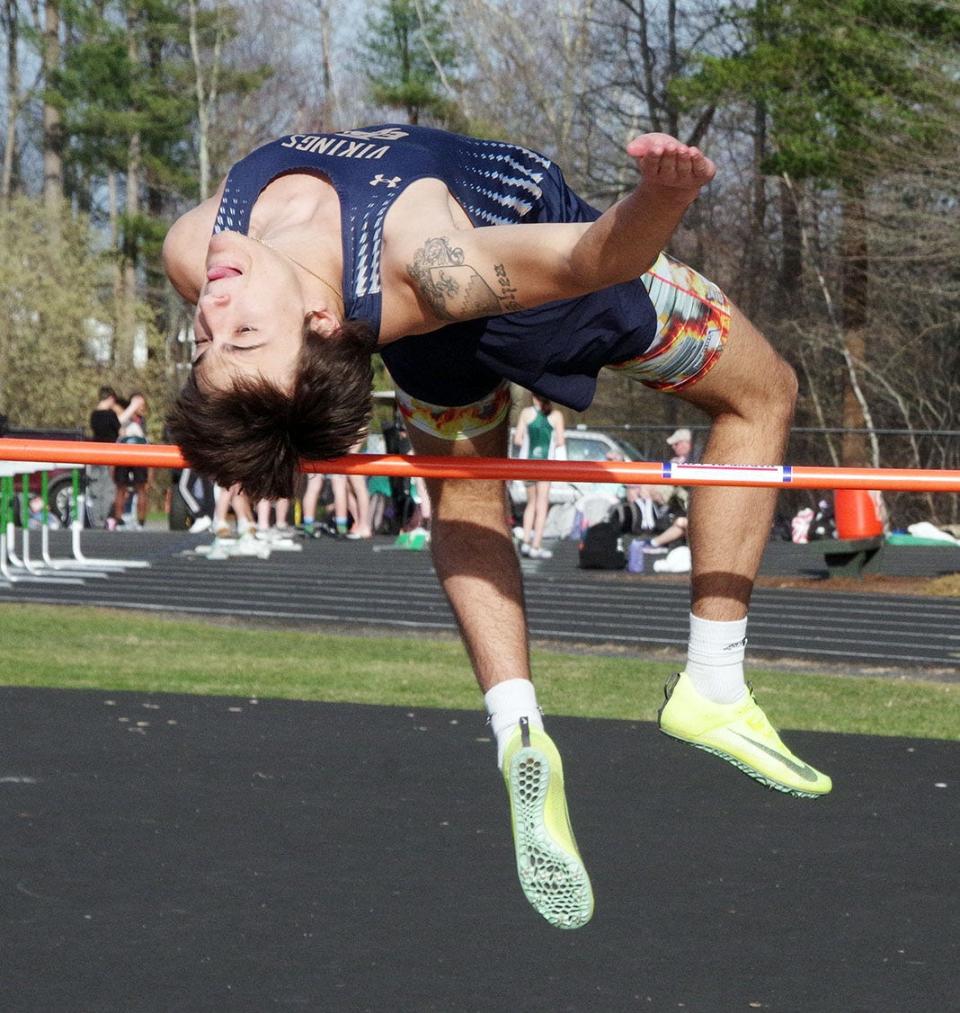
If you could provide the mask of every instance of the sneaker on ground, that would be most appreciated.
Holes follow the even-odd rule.
[[[246,530],[228,550],[230,555],[236,557],[254,557],[262,559],[268,559],[271,549],[269,544],[257,539],[253,530]]]
[[[753,696],[752,688],[740,701],[727,705],[711,702],[697,693],[686,673],[672,676],[665,686],[665,701],[658,712],[659,726],[664,733],[724,759],[767,787],[800,797],[816,798],[831,792],[831,779],[803,762],[786,747]]]
[[[527,718],[522,718],[504,753],[503,772],[509,798],[518,874],[522,888],[529,902],[550,924],[562,929],[574,929],[585,925],[593,915],[594,902],[590,880],[578,850],[570,822],[565,796],[562,762],[555,745],[545,732],[530,727]]]
[[[212,526],[213,522],[211,517],[207,515],[202,515],[194,520],[189,529],[190,534],[199,534],[208,531]]]
[[[273,537],[268,544],[271,552],[303,552],[303,546],[300,542],[296,541],[291,537]]]
[[[302,551],[302,546],[295,544],[293,540],[294,528],[287,526],[276,526],[257,530],[256,537],[259,541],[267,543],[273,550],[290,551]]]
[[[527,557],[531,556],[531,545],[527,542],[522,542],[520,546],[520,552],[522,556]]]
[[[235,543],[235,539],[216,537],[212,544],[196,546],[195,552],[197,555],[204,556],[208,559],[215,560],[224,560],[229,558],[230,550]]]
[[[551,550],[543,548],[531,547],[528,554],[531,559],[549,559],[553,557],[553,553]]]

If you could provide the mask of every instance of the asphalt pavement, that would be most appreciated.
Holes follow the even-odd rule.
[[[275,1010],[345,1013],[615,1013],[630,1011],[701,1013],[894,1013],[956,1010],[960,984],[956,899],[960,886],[956,798],[960,743],[792,731],[790,745],[835,778],[832,795],[813,802],[766,790],[716,758],[678,744],[644,722],[550,718],[550,731],[561,750],[572,819],[597,899],[593,921],[573,933],[551,928],[527,905],[517,881],[507,801],[490,742],[473,712],[153,694],[0,688],[0,1008],[7,1013],[262,1013]]]

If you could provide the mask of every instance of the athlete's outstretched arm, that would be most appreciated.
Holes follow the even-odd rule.
[[[398,335],[434,329],[448,322],[508,313],[560,299],[571,298],[639,277],[649,268],[668,241],[690,203],[715,174],[716,166],[704,154],[664,134],[648,134],[635,139],[626,150],[636,161],[642,177],[635,190],[592,223],[543,223],[432,231],[430,221],[415,222],[390,244],[417,304],[397,329]]]
[[[635,139],[627,146],[627,153],[633,157],[641,174],[641,181],[632,193],[609,209],[585,231],[570,253],[571,269],[575,276],[589,280],[592,286],[601,281],[607,285],[637,277],[646,271],[669,240],[687,208],[702,188],[715,177],[716,165],[695,147],[690,147],[665,134],[645,134]]]

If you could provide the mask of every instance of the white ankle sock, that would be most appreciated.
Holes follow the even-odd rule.
[[[697,692],[706,699],[721,704],[731,704],[742,698],[747,691],[744,676],[743,663],[745,651],[747,619],[726,622],[701,619],[691,613],[687,663],[685,671]]]
[[[514,678],[495,684],[484,696],[484,703],[490,719],[490,725],[497,742],[497,764],[502,768],[503,755],[507,744],[521,717],[527,717],[532,728],[544,729],[540,710],[537,704],[535,688],[529,679]]]

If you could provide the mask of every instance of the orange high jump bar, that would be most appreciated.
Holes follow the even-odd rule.
[[[373,455],[365,453],[327,461],[303,461],[302,471],[311,472],[407,477],[561,481],[594,483],[708,486],[775,487],[807,489],[855,489],[928,492],[960,492],[960,470],[891,469],[793,466],[678,465],[667,462],[582,462],[473,457]],[[176,445],[129,445],[76,441],[28,440],[0,437],[0,460],[78,465],[95,464],[168,468],[175,469],[187,466]]]

